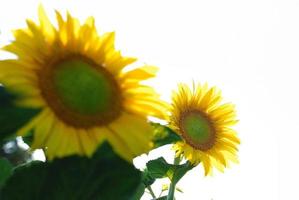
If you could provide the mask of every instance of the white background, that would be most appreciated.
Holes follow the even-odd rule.
[[[298,182],[298,144],[299,134],[298,125],[299,99],[298,90],[299,82],[298,78],[299,56],[299,1],[283,0],[198,0],[194,1],[156,0],[123,0],[89,1],[85,0],[69,1],[50,1],[41,1],[50,16],[54,20],[54,8],[63,11],[68,10],[75,16],[83,19],[90,15],[95,16],[97,26],[100,32],[111,31],[116,31],[116,38],[117,46],[125,55],[138,57],[140,62],[155,65],[161,68],[158,78],[152,82],[158,89],[164,99],[168,100],[171,90],[176,88],[176,84],[181,81],[190,83],[192,80],[209,83],[222,89],[224,97],[237,105],[239,124],[236,128],[242,141],[239,154],[240,164],[227,169],[224,174],[217,173],[211,178],[204,177],[202,167],[197,167],[178,184],[185,193],[176,195],[178,200],[255,200],[299,199]],[[1,45],[8,42],[12,38],[9,30],[25,26],[25,18],[36,18],[37,14],[38,1],[29,0],[23,1],[10,0],[6,1],[1,0],[0,15]],[[165,150],[153,153],[152,157],[159,156],[161,153],[171,155]]]

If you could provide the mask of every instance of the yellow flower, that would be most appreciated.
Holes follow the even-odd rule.
[[[205,171],[205,175],[212,174],[212,168],[215,167],[221,171],[228,166],[229,161],[233,161],[238,162],[236,154],[238,150],[237,147],[240,141],[235,130],[230,127],[237,123],[235,110],[233,105],[229,103],[221,104],[222,97],[219,90],[214,87],[210,88],[206,85],[193,85],[192,91],[186,84],[180,84],[178,92],[173,92],[171,115],[169,121],[170,126],[182,137],[183,141],[176,143],[173,148],[176,150],[176,156],[183,156],[193,164],[198,165],[201,161]]]
[[[22,106],[36,108],[41,108],[41,112],[17,133],[22,136],[27,134],[29,130],[34,130],[34,140],[31,148],[44,148],[49,159],[75,154],[91,156],[101,142],[106,139],[118,154],[130,161],[136,156],[148,151],[151,147],[151,139],[153,131],[147,120],[148,116],[163,118],[165,113],[164,104],[154,90],[141,82],[156,75],[157,68],[152,66],[146,66],[124,71],[125,67],[134,62],[136,58],[123,57],[119,51],[115,50],[114,43],[114,32],[99,36],[96,30],[93,17],[89,17],[83,25],[68,13],[65,21],[60,13],[56,12],[58,28],[51,24],[42,7],[39,7],[39,24],[27,19],[27,28],[13,31],[15,39],[3,49],[16,55],[17,59],[4,60],[0,61],[0,82],[8,89],[23,96],[16,104]]]

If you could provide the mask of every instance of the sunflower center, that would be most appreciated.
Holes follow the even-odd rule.
[[[192,112],[185,113],[182,118],[181,122],[181,126],[183,131],[183,136],[188,143],[194,147],[201,150],[208,150],[213,145],[215,137],[215,132],[213,127],[211,123],[207,117],[201,113],[197,111],[190,111]]]
[[[43,95],[57,116],[69,125],[77,127],[86,128],[98,125],[103,125],[108,123],[115,119],[119,115],[120,109],[120,95],[118,86],[114,78],[104,67],[100,66],[86,58],[78,56],[62,59],[46,68],[45,70],[40,72],[40,85],[42,88]]]
[[[81,114],[95,114],[99,112],[104,112],[108,110],[110,102],[113,96],[112,86],[107,77],[102,73],[98,73],[98,71],[88,64],[80,60],[69,60],[59,64],[57,69],[54,74],[54,82],[57,92],[61,99],[63,103],[71,109]]]

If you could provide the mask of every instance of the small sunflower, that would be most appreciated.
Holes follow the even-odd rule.
[[[21,99],[17,101],[17,105],[34,108],[40,108],[41,112],[25,126],[18,131],[18,135],[25,136],[30,130],[34,131],[33,149],[44,148],[49,159],[75,154],[91,156],[101,142],[107,140],[118,154],[130,161],[134,157],[149,150],[151,146],[152,129],[147,120],[148,116],[163,118],[165,107],[156,92],[150,87],[141,83],[141,81],[154,77],[158,68],[151,66],[146,66],[124,71],[126,66],[136,61],[136,58],[124,57],[114,48],[114,33],[107,33],[100,36],[97,32],[94,22],[94,17],[89,17],[83,25],[68,13],[66,20],[56,10],[58,28],[51,24],[42,7],[39,7],[39,24],[27,19],[27,28],[14,31],[15,40],[2,49],[17,55],[17,59],[9,59],[0,61],[0,82],[8,89],[21,95]]]
[[[221,104],[222,97],[219,90],[214,87],[210,88],[206,85],[193,85],[192,91],[186,84],[180,84],[178,92],[173,92],[171,115],[169,121],[170,126],[182,137],[183,141],[177,142],[173,147],[176,152],[176,156],[180,156],[182,155],[193,164],[196,165],[202,162],[205,171],[205,175],[211,174],[213,166],[222,171],[228,166],[230,160],[237,162],[237,156],[236,156],[238,149],[237,147],[240,141],[235,130],[230,127],[237,123],[235,110],[233,105],[229,103]]]

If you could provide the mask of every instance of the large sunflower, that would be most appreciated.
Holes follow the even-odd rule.
[[[74,18],[68,13],[65,21],[60,13],[56,12],[58,28],[51,24],[42,7],[39,7],[39,24],[27,19],[27,28],[14,31],[15,40],[2,49],[17,55],[17,59],[4,60],[0,61],[0,82],[8,89],[21,95],[21,99],[16,102],[20,106],[36,108],[41,108],[41,112],[17,133],[22,136],[33,130],[34,134],[33,148],[44,148],[49,159],[75,154],[86,155],[90,156],[101,142],[106,139],[113,146],[114,150],[124,158],[130,160],[134,157],[149,150],[151,143],[152,129],[147,120],[147,116],[164,117],[164,104],[152,88],[141,83],[144,80],[155,76],[156,68],[151,66],[146,66],[124,71],[125,67],[134,62],[136,58],[124,57],[114,47],[114,32],[99,36],[94,23],[94,18],[89,17],[82,26],[76,18]]]
[[[173,148],[176,150],[176,156],[183,156],[193,164],[196,165],[202,162],[205,171],[205,175],[211,174],[213,166],[222,171],[228,166],[230,160],[237,162],[237,155],[239,140],[236,131],[231,128],[231,126],[237,123],[235,110],[233,105],[229,103],[221,104],[221,93],[215,87],[209,88],[206,84],[202,86],[193,84],[192,91],[186,84],[180,84],[178,92],[173,92],[172,111],[170,119],[170,126],[182,137],[183,141],[176,143]]]

